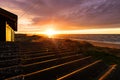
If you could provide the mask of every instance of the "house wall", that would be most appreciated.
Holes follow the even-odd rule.
[[[6,41],[14,41],[14,31],[6,22]]]

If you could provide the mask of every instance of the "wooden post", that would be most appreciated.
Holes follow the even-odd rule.
[[[4,41],[5,43],[6,39],[6,22],[5,17],[4,17],[0,15],[0,41]]]

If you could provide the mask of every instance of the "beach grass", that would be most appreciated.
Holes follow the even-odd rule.
[[[32,36],[23,35],[19,34],[21,35],[16,35],[16,41],[21,42],[21,41],[28,42],[37,42],[35,41],[39,42],[43,42],[44,44],[44,41],[46,44],[50,41],[52,41],[52,44],[54,41],[54,45],[56,41],[56,44],[60,43],[58,44],[63,45],[58,47],[65,47],[77,53],[81,53],[87,56],[91,56],[95,58],[96,59],[101,59],[107,64],[120,64],[120,49],[111,48],[105,47],[101,47],[95,46],[89,42],[85,41],[77,41],[69,39],[49,39],[45,37],[37,36],[34,35]],[[46,43],[45,41],[47,40],[47,41]]]
[[[83,52],[85,55],[94,57],[96,59],[101,59],[107,64],[116,64],[120,65],[120,57],[119,57],[114,54],[116,51],[116,49],[105,48],[103,47],[90,47],[86,49],[87,50]]]

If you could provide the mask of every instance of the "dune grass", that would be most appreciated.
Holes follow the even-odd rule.
[[[90,47],[89,48],[88,47],[84,53],[84,54],[88,56],[92,56],[96,59],[102,59],[105,63],[110,64],[116,64],[120,65],[120,57],[118,57],[113,53],[116,52],[116,49],[113,50],[112,48],[112,52],[110,48],[94,47]]]
[[[120,64],[120,49],[116,49],[103,47],[98,47],[94,46],[88,42],[84,41],[79,41],[79,42],[74,40],[68,39],[47,39],[46,37],[36,36],[37,35],[29,36],[21,34],[17,35],[16,36],[16,42],[31,42],[35,41],[48,44],[51,43],[51,45],[57,45],[57,47],[62,48],[60,47],[68,49],[75,52],[76,53],[82,53],[87,56],[92,56],[96,59],[101,59],[108,64]]]
[[[68,39],[63,42],[64,44],[67,43],[66,45],[68,45],[68,47],[73,49],[74,51],[78,53],[82,53],[87,56],[91,56],[95,58],[95,59],[99,59],[103,60],[106,64],[110,65],[111,64],[116,64],[120,65],[120,57],[116,56],[119,54],[120,54],[120,50],[118,49],[109,48],[105,47],[100,47],[94,46],[90,43],[85,41],[79,41],[81,42],[73,41]]]

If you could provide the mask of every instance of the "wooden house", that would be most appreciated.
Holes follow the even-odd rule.
[[[16,30],[17,32],[17,22],[18,18],[17,15],[14,14],[1,8],[0,9],[0,41],[5,41],[3,42],[8,41],[14,41],[14,36]]]

